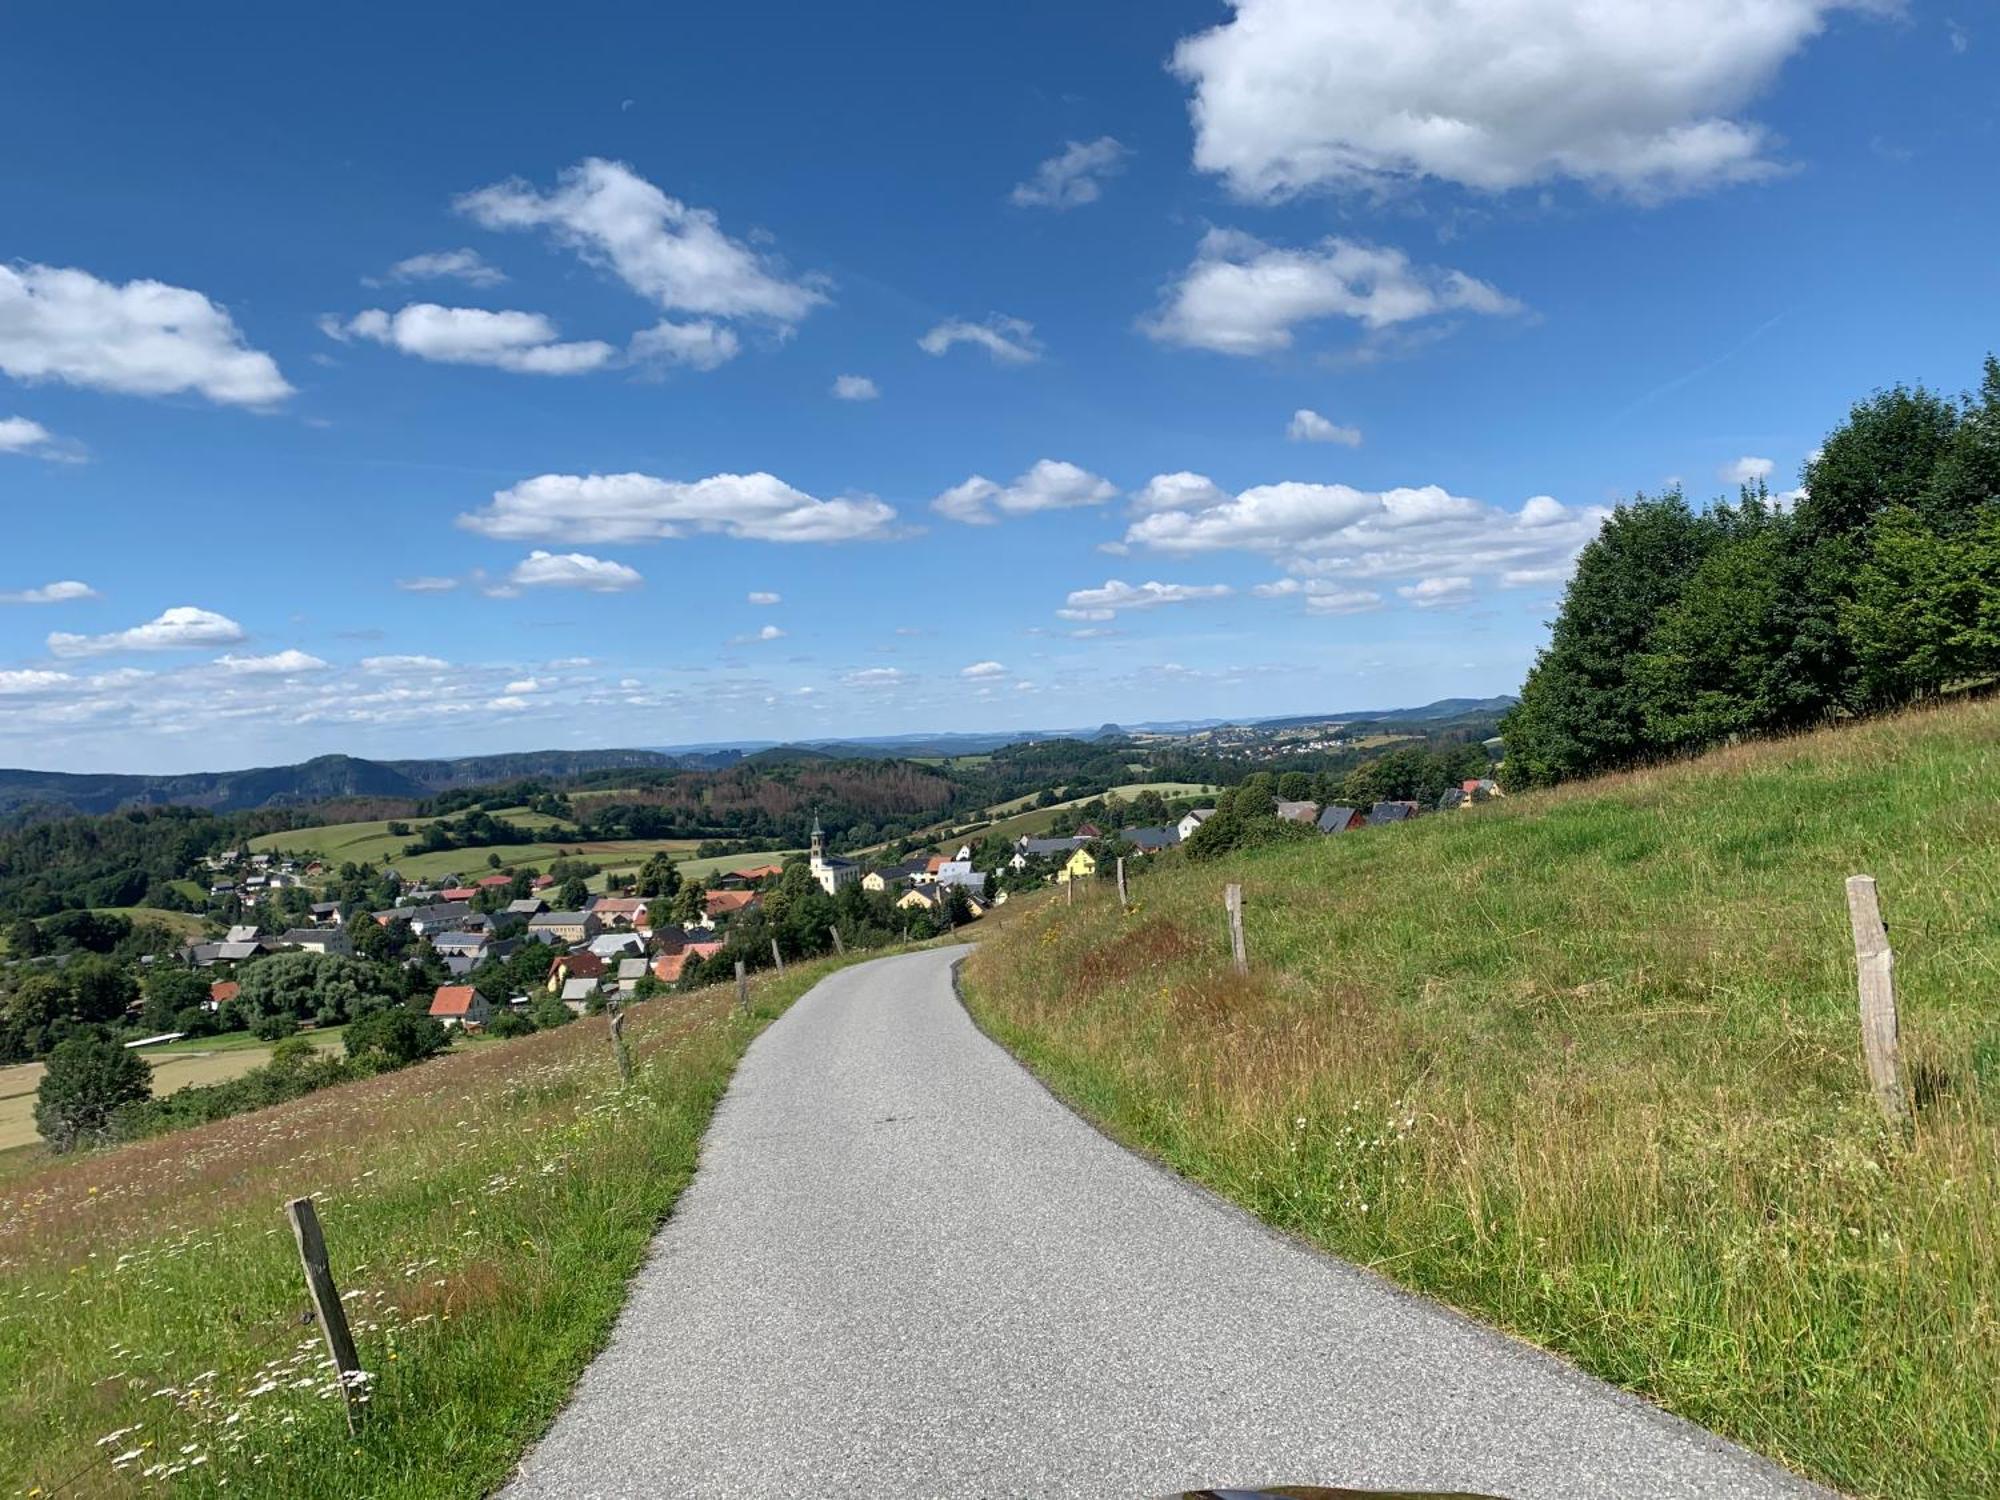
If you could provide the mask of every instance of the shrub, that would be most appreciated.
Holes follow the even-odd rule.
[[[571,1023],[576,1017],[566,1004],[554,996],[545,996],[534,1003],[529,1012],[530,1018],[538,1029],[550,1029]]]
[[[298,1030],[298,1023],[295,1017],[288,1013],[278,1013],[258,1016],[250,1025],[250,1033],[260,1040],[277,1042],[294,1036]]]
[[[445,1027],[430,1017],[405,1008],[391,1008],[372,1013],[349,1025],[343,1036],[349,1060],[384,1069],[399,1068],[432,1055],[448,1046],[450,1038]]]
[[[151,1070],[143,1058],[116,1042],[100,1036],[76,1036],[57,1045],[48,1055],[45,1073],[38,1088],[35,1115],[37,1127],[52,1149],[61,1152],[106,1136],[112,1113],[122,1105],[150,1096]]]
[[[530,1016],[509,1010],[496,1013],[485,1027],[488,1036],[500,1039],[510,1039],[534,1033],[538,1028]]]
[[[279,1040],[273,1050],[269,1065],[274,1068],[287,1070],[297,1068],[312,1061],[318,1054],[318,1049],[308,1037],[294,1034]]]

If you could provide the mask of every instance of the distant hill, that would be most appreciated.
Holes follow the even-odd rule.
[[[350,797],[421,799],[446,790],[530,778],[563,779],[614,769],[671,769],[708,758],[674,756],[647,750],[523,752],[440,760],[373,761],[342,755],[321,756],[296,765],[174,775],[79,774],[0,769],[0,819],[13,820],[49,815],[108,813],[136,807],[179,805],[223,812],[308,804]]]

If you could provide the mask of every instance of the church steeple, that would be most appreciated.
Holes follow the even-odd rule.
[[[817,865],[824,860],[824,842],[823,831],[818,816],[815,815],[810,838],[810,856],[812,864]]]

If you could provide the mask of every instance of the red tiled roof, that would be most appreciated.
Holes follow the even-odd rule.
[[[728,872],[733,877],[751,882],[782,876],[783,866],[775,864],[764,865]]]
[[[663,983],[675,983],[680,980],[689,964],[706,958],[721,950],[725,946],[721,942],[690,943],[682,950],[656,957],[651,964],[651,973]]]
[[[437,989],[429,1011],[432,1016],[464,1016],[469,1013],[478,994],[474,986],[444,986]]]
[[[946,861],[942,855],[933,855],[928,859],[925,867],[927,873],[937,873]]]
[[[557,884],[556,878],[551,875],[543,874],[535,878],[532,883],[532,887],[537,890],[547,889]]]
[[[511,885],[513,877],[507,874],[495,873],[482,878],[478,882],[478,886],[482,888],[492,888],[502,886]]]
[[[573,978],[589,978],[602,977],[606,972],[605,960],[599,955],[587,952],[560,955],[552,961],[550,972],[552,976],[560,971]]]
[[[238,981],[217,981],[210,985],[210,1000],[218,1005],[227,1003],[237,998],[241,987]]]
[[[759,900],[758,893],[746,891],[715,891],[706,894],[704,911],[711,917],[732,914],[750,906]]]
[[[454,887],[443,890],[439,894],[440,901],[448,903],[453,902],[468,901],[478,893],[476,887]]]

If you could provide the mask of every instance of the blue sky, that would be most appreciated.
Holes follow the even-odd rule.
[[[1531,661],[1572,555],[1614,499],[1678,479],[1704,501],[1757,472],[1781,492],[1850,401],[1896,379],[1961,389],[1998,334],[1995,33],[1983,7],[1817,0],[1236,3],[805,6],[483,8],[477,22],[362,3],[308,16],[252,5],[17,14],[0,65],[0,181],[0,764],[158,771],[274,762],[327,751],[411,755],[1329,711],[1512,690]]]

